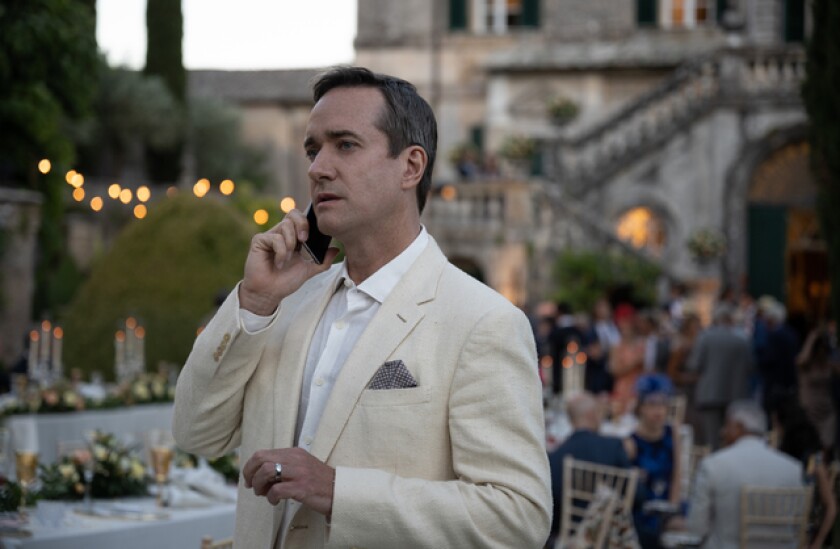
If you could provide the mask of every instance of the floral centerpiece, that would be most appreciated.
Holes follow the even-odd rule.
[[[726,252],[726,241],[725,236],[716,229],[708,228],[702,228],[694,232],[687,241],[687,246],[694,259],[699,262],[707,262],[720,257]]]
[[[77,451],[72,456],[64,456],[56,464],[39,466],[41,471],[40,477],[41,481],[40,497],[47,499],[81,499],[85,493],[84,476],[84,467],[89,464],[89,460],[93,460],[93,478],[91,484],[91,495],[96,498],[110,498],[147,495],[148,482],[145,465],[134,452],[116,440],[115,435],[98,432],[94,435],[90,450]]]
[[[560,126],[565,125],[574,120],[578,115],[580,110],[578,104],[566,97],[562,96],[556,96],[547,102],[546,106],[547,114],[553,123]]]
[[[18,510],[21,504],[22,492],[20,485],[10,480],[4,476],[0,474],[0,512],[13,512]]]
[[[31,387],[24,392],[22,396],[6,399],[2,407],[2,414],[51,413],[56,413],[82,411],[87,408],[85,400],[72,385],[63,382],[50,387],[42,389]]]

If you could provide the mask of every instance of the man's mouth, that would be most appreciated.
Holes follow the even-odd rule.
[[[337,200],[340,198],[336,195],[331,193],[319,193],[316,197],[316,203],[319,204],[325,203]]]

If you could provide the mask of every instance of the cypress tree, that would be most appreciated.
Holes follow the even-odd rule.
[[[180,0],[147,0],[147,53],[144,74],[159,76],[182,108],[186,102],[186,72],[183,65],[182,57],[183,17]],[[156,148],[148,144],[146,158],[149,175],[153,180],[163,182],[175,182],[180,174],[180,164],[183,147],[183,137],[173,146],[163,149]]]
[[[837,97],[840,91],[840,4],[836,0],[813,0],[811,4],[814,24],[813,33],[807,43],[806,79],[803,85],[802,94],[810,125],[811,164],[818,186],[819,197],[817,205],[822,231],[828,250],[829,275],[832,288],[830,301],[834,318],[840,321],[840,214],[840,124],[840,102]]]

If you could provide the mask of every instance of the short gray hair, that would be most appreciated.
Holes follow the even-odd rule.
[[[732,421],[740,424],[748,433],[762,436],[766,433],[767,427],[767,422],[765,412],[758,404],[751,400],[739,400],[731,403],[727,410],[727,418]]]

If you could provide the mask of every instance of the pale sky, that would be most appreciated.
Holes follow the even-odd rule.
[[[356,0],[181,0],[184,19],[183,59],[186,69],[273,69],[319,67],[352,61],[354,57],[353,46],[356,30]],[[110,64],[141,68],[145,62],[146,43],[145,0],[97,0],[97,38],[100,50],[104,51]]]

